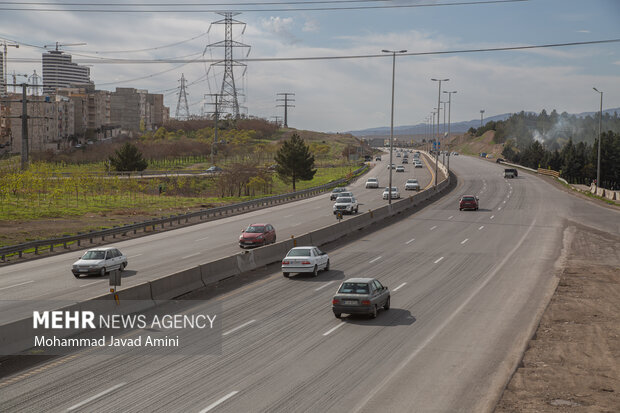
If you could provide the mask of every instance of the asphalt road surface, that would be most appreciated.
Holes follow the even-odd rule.
[[[221,355],[189,356],[163,356],[127,354],[106,357],[89,350],[53,360],[19,374],[0,380],[0,404],[5,411],[60,411],[307,412],[457,412],[490,411],[519,358],[521,350],[555,286],[552,268],[561,254],[564,232],[570,220],[617,233],[620,229],[618,213],[565,193],[532,175],[524,174],[517,179],[503,180],[501,166],[461,155],[450,162],[461,182],[455,191],[414,215],[346,244],[339,242],[325,248],[331,259],[331,270],[314,278],[300,275],[286,280],[275,266],[259,280],[215,297],[205,297],[205,307],[215,300],[222,303],[223,342]],[[340,281],[347,277],[376,277],[392,290],[392,307],[373,320],[361,316],[336,319],[330,310],[331,298]],[[464,194],[479,195],[481,206],[480,211],[458,211],[458,197]]]
[[[251,223],[270,223],[274,225],[279,240],[288,239],[292,235],[298,236],[308,232],[334,223],[336,219],[332,211],[333,201],[329,201],[329,193],[320,196],[255,211],[244,214],[125,241],[114,243],[128,258],[129,266],[123,274],[122,289],[240,252],[238,240],[239,233]],[[0,268],[0,307],[2,322],[19,319],[31,313],[34,304],[25,300],[36,300],[37,309],[52,309],[56,304],[43,305],[42,301],[58,300],[79,301],[108,293],[108,277],[91,276],[76,279],[71,272],[71,265],[87,250],[76,250],[68,253],[25,262]],[[373,169],[350,186],[360,205],[360,213],[387,204],[382,198],[383,189],[388,183],[387,155],[382,162],[376,162]],[[424,189],[434,175],[428,162],[426,168],[415,168],[411,165],[405,165],[405,173],[393,173],[393,186],[398,186],[404,198],[409,191],[403,191],[406,179],[416,177]],[[382,188],[374,189],[364,189],[367,176],[377,177]],[[24,300],[22,306],[14,302],[3,304],[2,300]]]

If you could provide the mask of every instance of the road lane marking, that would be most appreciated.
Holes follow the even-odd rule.
[[[205,237],[203,238],[202,238],[195,240],[196,242],[205,240],[209,238],[210,237]]]
[[[373,263],[377,261],[383,257],[381,256],[379,256],[373,259],[374,260],[369,261],[369,263]]]
[[[482,230],[484,227],[485,226],[480,226],[478,229],[478,230]]]
[[[335,280],[331,280],[333,281],[330,281],[323,285],[315,289],[315,291],[318,291],[326,287],[335,282]]]
[[[343,326],[345,324],[343,323],[340,324],[336,326],[324,333],[323,332],[323,336],[326,336],[330,334],[337,329]]]
[[[184,259],[196,256],[202,254],[199,252],[197,253],[196,253],[186,256],[182,257],[182,259]]]
[[[438,227],[436,226],[434,226],[430,228],[430,231],[434,230],[434,229]]]
[[[81,285],[80,288],[81,288],[92,285],[100,283],[106,281],[104,280],[101,280],[93,282],[87,284]]]
[[[67,409],[68,412],[75,410],[89,403],[94,400],[107,394],[125,385],[127,383],[123,382],[116,385],[108,389],[89,398]]]
[[[502,208],[503,207],[498,207],[498,211],[500,211]]]
[[[454,216],[450,216],[449,218],[448,216],[448,219],[452,219],[453,217]]]
[[[359,412],[391,381],[405,368],[410,364],[412,360],[434,340],[457,316],[461,315],[464,308],[494,279],[498,272],[502,269],[524,242],[536,224],[537,220],[535,218],[530,224],[526,232],[517,243],[513,249],[508,252],[494,269],[475,289],[442,323],[438,325],[436,329],[426,336],[426,339],[418,344],[416,349],[411,353],[394,368],[391,368],[389,373],[382,376],[382,380],[375,384],[374,388],[366,393],[364,398],[352,409],[349,409],[350,412]]]
[[[406,282],[405,282],[401,284],[397,287],[393,289],[394,292],[398,290],[407,284]]]
[[[128,258],[134,258],[142,255],[144,254],[137,254],[135,255],[129,256],[126,258],[130,259]]]
[[[249,325],[255,322],[257,320],[251,320],[243,324],[225,332],[221,335],[225,336],[232,333]]]
[[[464,239],[461,243],[461,245],[466,243],[468,240],[468,238]]]
[[[1,288],[0,289],[1,290],[7,289],[23,285],[35,282],[32,280],[30,281],[24,282],[17,284]]]
[[[238,391],[234,391],[216,401],[199,412],[200,413],[205,413],[210,411],[227,400],[234,396],[238,393]]]
[[[444,258],[443,256],[441,257],[435,261],[433,262],[436,264],[443,260]]]
[[[285,215],[287,216],[283,216],[283,218],[288,218],[294,216],[292,215]]]
[[[506,200],[505,201],[504,199],[503,204],[506,204]]]
[[[407,245],[416,240],[414,239],[416,238],[414,238],[410,239],[410,240],[406,242]]]
[[[489,218],[492,219],[494,218],[494,215],[493,215]]]

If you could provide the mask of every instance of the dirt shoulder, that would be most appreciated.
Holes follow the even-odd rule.
[[[521,363],[505,390],[496,408],[496,413],[511,412],[618,412],[620,408],[620,236],[601,232],[581,226],[575,226],[573,239],[558,286],[525,353]]]

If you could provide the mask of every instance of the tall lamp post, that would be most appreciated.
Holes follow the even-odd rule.
[[[486,110],[480,110],[481,119],[480,124],[480,128],[482,128],[483,124],[483,115],[485,111]]]
[[[389,181],[388,200],[388,204],[392,204],[392,172],[393,150],[393,131],[394,109],[394,100],[395,78],[395,60],[396,54],[405,53],[408,51],[406,50],[393,51],[385,49],[381,51],[384,53],[391,53],[393,56],[393,63],[392,84],[391,107],[391,115],[390,138],[390,146],[389,169]]]
[[[600,100],[599,123],[598,138],[597,161],[597,169],[596,188],[597,192],[600,185],[600,169],[601,147],[601,143],[602,137],[601,133],[602,125],[602,112],[603,92],[598,90],[597,88],[593,87],[593,90],[600,94]]]
[[[437,79],[433,78],[430,80],[439,82],[438,83],[438,103],[437,108],[438,112],[437,123],[437,135],[439,135],[439,110],[441,102],[441,82],[444,81],[449,81],[449,79]],[[437,180],[438,180],[437,176],[438,170],[438,157],[440,148],[441,148],[439,139],[438,137],[437,141],[439,145],[437,149],[436,157],[435,180],[434,185],[436,190],[437,184]]]
[[[442,93],[447,93],[449,97],[448,104],[448,139],[450,138],[451,130],[451,116],[450,118],[451,112],[451,95],[457,93],[457,91],[445,91]],[[447,166],[448,170],[448,174],[450,169],[449,166],[450,154],[448,154],[448,164]]]

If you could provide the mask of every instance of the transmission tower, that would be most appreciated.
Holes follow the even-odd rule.
[[[175,115],[175,119],[180,119],[189,120],[190,116],[189,112],[189,108],[187,100],[186,84],[186,80],[183,73],[180,82],[178,96],[178,100]],[[180,115],[182,111],[184,114]]]
[[[42,80],[41,78],[37,73],[35,69],[32,75],[28,77],[28,82],[26,82],[30,85],[28,89],[29,90],[29,94],[34,95],[40,95],[42,91],[38,90],[42,87]]]
[[[224,47],[225,51],[225,55],[224,60],[213,63],[211,66],[224,66],[224,71],[220,93],[221,96],[219,104],[221,112],[230,114],[235,118],[239,118],[240,113],[239,108],[238,91],[235,85],[234,70],[234,66],[240,66],[244,68],[244,73],[247,65],[233,59],[233,50],[235,47],[248,48],[248,56],[250,46],[233,40],[233,25],[238,24],[243,26],[241,34],[245,31],[246,24],[236,20],[232,17],[241,13],[234,12],[220,12],[224,19],[211,23],[208,32],[210,31],[212,25],[225,25],[225,40],[210,44],[205,47],[205,51],[211,47]]]
[[[290,104],[290,102],[294,102],[295,100],[296,99],[292,99],[288,96],[295,96],[295,94],[293,93],[277,93],[278,96],[284,96],[284,98],[279,98],[275,100],[278,102],[284,102],[283,104],[277,105],[275,106],[278,107],[284,107],[284,127],[288,127],[288,108],[290,107],[294,107],[296,106]]]

